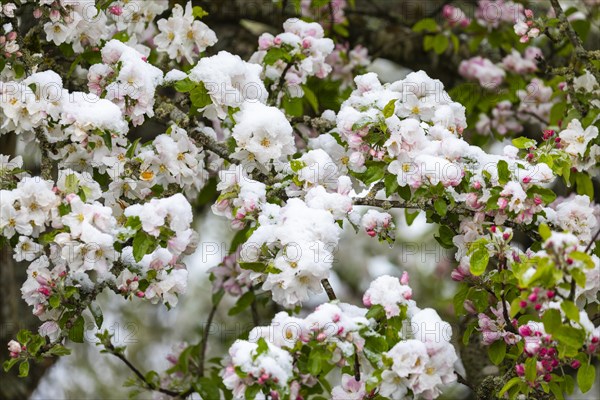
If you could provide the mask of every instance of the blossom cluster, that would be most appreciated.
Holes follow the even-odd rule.
[[[289,19],[283,24],[284,32],[275,36],[268,33],[262,34],[259,38],[259,50],[251,57],[250,61],[259,64],[265,64],[264,75],[265,80],[272,82],[272,90],[278,87],[280,79],[283,79],[290,97],[301,97],[305,94],[301,86],[306,82],[308,77],[313,76],[324,78],[331,72],[332,68],[325,60],[334,51],[334,44],[332,40],[324,37],[323,28],[317,23],[308,23],[298,19]]]
[[[204,23],[195,19],[191,1],[186,4],[185,11],[179,3],[175,5],[172,11],[172,16],[167,19],[161,19],[156,22],[160,33],[154,37],[154,41],[157,51],[167,53],[170,59],[180,62],[184,57],[190,65],[198,55],[217,42],[216,34]]]
[[[237,340],[230,348],[225,369],[222,373],[225,386],[233,392],[235,398],[241,398],[257,391],[276,398],[290,397],[298,398],[318,382],[306,374],[305,368],[315,375],[328,364],[343,366],[352,366],[354,357],[360,358],[361,372],[360,377],[344,375],[340,385],[332,388],[331,395],[335,399],[362,398],[377,395],[391,399],[403,399],[409,394],[431,399],[439,397],[443,386],[455,381],[454,365],[457,361],[457,356],[450,341],[452,334],[450,325],[443,321],[433,309],[419,309],[413,301],[397,295],[391,290],[405,288],[404,292],[410,292],[406,272],[401,279],[389,276],[382,276],[372,283],[365,294],[366,304],[371,310],[335,301],[322,304],[303,318],[291,316],[285,312],[277,313],[269,326],[259,326],[252,329],[247,340]],[[373,341],[384,339],[378,332],[394,320],[401,321],[400,330],[387,351],[375,356],[371,349]],[[392,312],[381,315],[372,312],[376,305]],[[374,298],[385,290],[389,297]],[[307,353],[309,362],[297,360]]]
[[[111,40],[105,44],[101,51],[103,63],[91,65],[88,74],[88,86],[90,91],[117,104],[125,115],[129,118],[134,125],[140,125],[144,120],[144,116],[150,117],[154,116],[155,88],[162,83],[163,77],[162,71],[156,67],[148,63],[146,57],[135,49],[117,40]]]

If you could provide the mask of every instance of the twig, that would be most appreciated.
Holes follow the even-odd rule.
[[[457,382],[462,384],[466,386],[475,392],[475,387],[462,376],[462,375],[455,371],[455,375],[457,376]]]
[[[204,375],[204,371],[205,357],[207,349],[208,342],[208,338],[210,334],[210,329],[215,315],[222,298],[221,295],[213,305],[210,312],[205,325],[201,341],[201,349],[199,357],[199,370],[198,375],[202,378]]]
[[[595,234],[589,243],[586,247],[584,252],[587,253],[590,251],[593,245],[598,239],[600,235],[600,228]]]
[[[285,77],[288,71],[294,66],[294,62],[289,61],[291,62],[288,62],[283,71],[279,79],[276,89],[272,92],[270,94],[269,98],[269,102],[271,105],[275,105],[277,101],[277,98],[279,94],[283,88],[285,81]]]
[[[590,61],[587,51],[584,47],[581,39],[568,20],[558,0],[549,0],[557,16],[563,25],[566,35],[574,48],[576,57],[586,66],[586,68],[598,78],[597,70]]]
[[[260,321],[257,308],[256,305],[256,299],[255,296],[250,306],[253,324],[254,326],[258,326],[260,325]],[[254,292],[254,290],[251,286],[250,291]]]
[[[321,281],[322,285],[325,290],[330,301],[336,300],[337,298],[333,289],[328,279],[324,279],[322,280]]]
[[[152,383],[147,381],[143,373],[138,369],[126,358],[124,354],[116,349],[112,343],[109,343],[104,346],[108,352],[118,358],[125,363],[125,364],[144,384],[149,390],[156,391],[166,394],[172,397],[179,398],[183,398],[187,396],[193,392],[189,390],[183,392],[178,392],[167,389],[157,386]]]
[[[354,376],[356,381],[359,382],[361,378],[360,368],[360,364],[358,354],[356,347],[355,346],[354,361]]]

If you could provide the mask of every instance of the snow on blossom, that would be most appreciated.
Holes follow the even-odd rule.
[[[245,226],[247,222],[255,221],[258,217],[259,213],[266,202],[266,187],[264,183],[251,179],[248,175],[245,168],[240,165],[232,165],[227,169],[219,170],[219,182],[216,189],[221,193],[216,202],[212,205],[212,210],[215,215],[224,216],[231,220],[231,226],[235,229],[241,229]]]
[[[245,391],[247,387],[254,384],[276,386],[282,396],[288,389],[288,382],[292,377],[293,360],[291,355],[287,352],[267,342],[267,349],[261,353],[258,344],[242,340],[236,340],[229,349],[229,363],[222,372],[223,382],[226,387],[233,391],[234,398],[239,399],[244,399]]]
[[[235,108],[239,107],[245,102],[258,102],[265,103],[268,94],[260,77],[262,68],[258,65],[244,61],[238,56],[225,51],[220,51],[217,55],[202,58],[189,73],[190,80],[203,83],[213,103],[204,109],[205,115],[210,118],[226,118],[228,107]]]
[[[326,279],[332,266],[333,258],[332,253],[337,245],[341,229],[335,222],[332,214],[326,210],[311,208],[303,201],[299,199],[290,199],[285,206],[279,209],[276,219],[269,225],[261,224],[242,247],[241,255],[243,260],[249,262],[259,262],[260,248],[264,245],[268,245],[275,257],[267,261],[274,266],[274,272],[266,274],[262,289],[272,291],[273,300],[287,307],[307,301],[311,293],[318,293],[322,292],[321,280]]]
[[[285,115],[278,108],[270,107],[258,102],[247,102],[242,105],[241,111],[233,116],[237,123],[232,130],[232,136],[236,141],[236,152],[231,156],[246,161],[254,161],[263,164],[291,155],[296,151],[293,134],[293,130]]]
[[[141,160],[140,171],[140,179],[149,187],[160,184],[166,190],[170,184],[175,184],[184,189],[187,196],[192,198],[198,194],[208,179],[202,149],[197,146],[194,140],[190,138],[186,130],[173,125],[164,133],[155,137],[151,146],[145,146],[136,157]]]
[[[129,117],[134,125],[140,125],[144,120],[144,116],[153,117],[154,113],[155,92],[157,87],[163,80],[163,74],[161,70],[147,62],[146,57],[134,48],[114,39],[107,42],[101,50],[103,63],[91,65],[88,74],[88,86],[91,92],[102,96],[118,105],[125,115]]]
[[[217,42],[216,34],[204,23],[195,19],[192,12],[192,3],[190,0],[186,5],[185,9],[177,3],[172,10],[172,16],[167,19],[161,19],[157,21],[157,25],[160,32],[154,39],[157,51],[167,53],[170,59],[174,59],[180,62],[184,57],[190,65],[198,55]]]
[[[411,300],[412,296],[412,290],[408,284],[408,275],[405,273],[402,278],[393,277],[388,275],[384,275],[379,277],[372,282],[363,297],[363,304],[368,307],[375,305],[379,305],[383,307],[388,318],[395,317],[400,315],[402,306],[406,306],[412,312],[416,306],[414,300]]]

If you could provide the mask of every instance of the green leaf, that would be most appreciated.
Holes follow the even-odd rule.
[[[194,385],[194,389],[200,394],[202,399],[220,399],[221,397],[220,392],[218,387],[210,378],[206,377],[200,377]]]
[[[510,173],[509,169],[508,164],[505,160],[500,160],[497,165],[498,175],[499,179],[499,183],[502,185],[506,184],[510,179]]]
[[[528,382],[534,382],[537,376],[537,362],[536,358],[528,358],[525,362],[525,377]]]
[[[586,173],[580,172],[575,175],[576,189],[578,194],[582,195],[586,195],[590,197],[590,199],[594,199],[594,188],[591,177]]]
[[[594,366],[589,364],[584,364],[580,366],[577,375],[577,382],[580,389],[582,393],[588,392],[592,387],[595,381],[596,372]]]
[[[186,78],[176,82],[174,86],[177,91],[183,93],[187,93],[192,91],[197,85],[197,83],[192,81],[188,78]]]
[[[473,253],[470,258],[470,270],[473,275],[478,276],[483,274],[487,268],[489,261],[489,253],[488,249],[484,246],[478,246],[476,250]]]
[[[71,341],[78,343],[83,343],[84,341],[84,320],[82,316],[79,316],[75,321],[72,327],[69,329],[68,336]]]
[[[53,294],[48,300],[50,306],[54,309],[60,306],[60,301],[61,303],[60,297],[61,296],[57,294]]]
[[[10,358],[3,363],[3,370],[6,372],[10,370],[19,360],[18,358]]]
[[[255,399],[262,388],[262,386],[257,384],[248,387],[247,388],[244,394],[245,398],[245,399],[250,400]]]
[[[27,377],[29,373],[29,361],[26,360],[22,362],[19,367],[19,377]]]
[[[322,368],[322,362],[320,353],[314,349],[313,349],[310,354],[308,364],[308,369],[311,375],[316,376],[321,372]]]
[[[396,102],[397,102],[397,99],[391,99],[384,108],[383,111],[383,115],[385,118],[389,118],[394,115]]]
[[[438,25],[436,21],[432,18],[426,18],[417,22],[412,28],[414,32],[424,32],[422,31],[434,32],[438,30]]]
[[[550,238],[550,237],[552,233],[550,229],[547,224],[544,223],[539,226],[539,233],[542,238],[544,241]]]
[[[250,270],[256,272],[262,272],[264,271],[266,267],[264,263],[258,262],[240,262],[240,267],[243,269]]]
[[[525,137],[520,137],[512,140],[512,144],[519,149],[528,149],[536,146],[536,144],[535,140]]]
[[[580,318],[579,308],[572,302],[567,300],[566,300],[561,303],[561,308],[564,312],[568,319],[573,320],[571,321],[579,322]]]
[[[566,326],[561,326],[552,334],[555,339],[567,346],[575,349],[579,349],[583,344],[585,340],[585,333],[581,330],[575,328],[571,326]]]
[[[374,162],[367,166],[367,170],[358,177],[367,185],[369,185],[384,178],[385,172],[385,167],[384,163],[378,162]]]
[[[559,311],[555,309],[550,309],[545,311],[542,317],[542,321],[544,325],[544,328],[547,333],[552,334],[558,330],[561,325],[562,321],[561,320],[561,316]]]
[[[439,228],[439,235],[434,237],[442,247],[449,249],[453,248],[454,247],[453,240],[454,235],[455,237],[455,232],[450,228],[448,226],[442,225]]]
[[[207,90],[201,81],[194,89],[190,91],[190,99],[193,106],[199,109],[203,108],[211,104],[212,104],[212,100]]]
[[[288,115],[298,117],[302,115],[304,111],[303,103],[303,99],[300,97],[290,97],[289,95],[285,95],[282,100],[282,106]]]
[[[64,356],[69,355],[71,354],[71,350],[59,344],[56,344],[48,350],[45,354],[45,355]]]
[[[498,340],[488,347],[488,355],[490,359],[494,365],[500,365],[504,359],[506,354],[506,343],[502,340]]]
[[[140,262],[145,255],[151,253],[157,246],[157,239],[151,236],[142,230],[139,230],[134,237],[132,245],[133,249],[133,255],[136,262]]]
[[[95,321],[96,325],[99,329],[102,327],[103,321],[103,315],[102,311],[100,307],[96,302],[92,302],[89,306],[89,309]]]
[[[228,315],[231,316],[236,315],[240,313],[250,306],[255,299],[255,295],[253,291],[248,291],[238,299],[234,306],[229,310]]]
[[[441,33],[435,36],[433,40],[433,48],[435,52],[439,55],[443,54],[447,49],[449,45],[449,41],[448,37]]]
[[[260,355],[265,353],[269,351],[268,345],[264,338],[263,339],[262,337],[258,339],[257,344],[258,346],[256,351],[256,355]]]
[[[533,186],[526,192],[533,197],[534,195],[538,195],[543,201],[546,204],[552,203],[556,198],[557,197],[556,193],[552,190],[551,189],[543,188],[539,186]]]
[[[316,114],[320,113],[319,112],[319,106],[318,99],[314,92],[307,86],[303,84],[302,88],[304,93],[304,97],[307,102],[311,107]]]
[[[65,189],[66,193],[77,193],[78,189],[78,186],[79,182],[77,176],[74,174],[68,174],[65,180]]]
[[[388,344],[384,336],[378,335],[368,336],[365,339],[365,348],[366,348],[376,353],[380,354],[388,350]]]
[[[368,319],[372,318],[377,320],[381,318],[385,315],[385,311],[382,305],[376,304],[371,307],[368,312],[367,312],[365,317]]]
[[[263,59],[263,63],[266,65],[272,65],[279,60],[286,58],[286,56],[290,57],[284,49],[276,47],[272,47],[274,48],[269,49],[265,55]]]
[[[386,196],[390,196],[395,193],[398,190],[399,186],[396,176],[391,174],[386,174],[384,180],[386,192]]]
[[[196,18],[200,19],[205,16],[208,15],[209,15],[209,13],[205,11],[202,7],[198,6],[194,6],[192,9],[192,15]]]
[[[499,393],[498,395],[501,399],[507,391],[513,387],[521,382],[521,378],[517,377],[513,377],[515,378],[510,379],[503,387]]]
[[[447,204],[445,199],[441,198],[437,198],[434,202],[434,207],[437,213],[442,217],[446,216],[447,210]]]
[[[407,209],[405,209],[405,216],[406,222],[408,226],[411,226],[415,219],[419,216],[420,212],[418,211],[416,211],[412,213]]]

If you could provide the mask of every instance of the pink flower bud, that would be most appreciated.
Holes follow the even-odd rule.
[[[551,290],[548,290],[546,294],[549,299],[551,299],[555,296],[555,292]]]
[[[516,374],[519,376],[524,376],[525,374],[525,368],[523,364],[517,364],[515,367]]]
[[[530,9],[526,9],[524,12],[526,17],[531,19],[532,17],[533,19],[533,11]]]
[[[463,305],[466,311],[471,314],[475,314],[477,313],[477,309],[476,309],[474,304],[470,299],[469,301],[468,299],[464,301]]]
[[[529,294],[528,300],[532,302],[536,302],[538,298],[537,296],[538,295],[534,293],[530,295]]]
[[[530,336],[532,335],[532,331],[530,327],[531,326],[525,325],[521,325],[518,330],[520,335],[525,337]]]
[[[526,308],[528,304],[526,301],[522,300],[521,300],[519,304],[521,308]]]
[[[35,19],[38,19],[42,17],[43,13],[41,8],[35,8],[33,12],[33,15]]]
[[[118,16],[122,15],[123,11],[123,8],[120,6],[116,5],[114,6],[110,6],[108,9],[109,13],[113,15]]]
[[[536,304],[534,307],[534,308],[536,311],[540,311],[542,306],[540,305],[542,304]]]
[[[14,340],[10,340],[8,344],[8,348],[9,352],[19,354],[22,350],[20,343]]]
[[[372,305],[370,296],[369,296],[365,294],[363,297],[363,304],[367,307],[371,307]]]
[[[146,295],[145,294],[143,291],[137,291],[135,294],[137,297],[142,298]]]
[[[570,365],[573,369],[577,369],[581,366],[581,362],[578,360],[573,360]]]
[[[531,177],[527,176],[523,178],[523,183],[527,184],[531,182]]]
[[[479,181],[475,181],[472,186],[475,190],[477,190],[481,189],[482,186],[480,182]]]
[[[409,283],[409,276],[407,271],[404,271],[400,279],[400,283],[403,285],[408,285]]]
[[[12,31],[8,33],[7,36],[8,41],[12,41],[16,39],[17,35],[17,33],[16,31]]]

